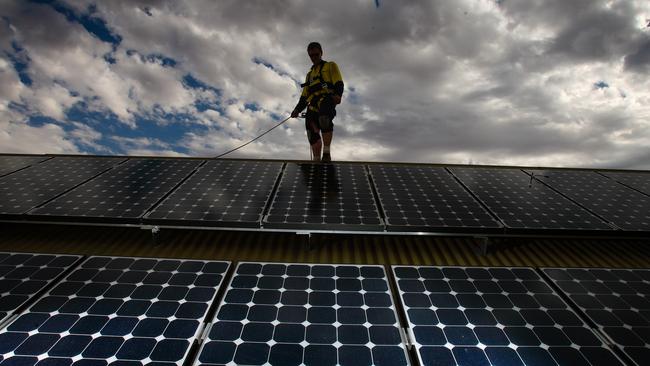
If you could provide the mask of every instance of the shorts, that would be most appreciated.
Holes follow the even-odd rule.
[[[325,95],[320,102],[318,111],[308,108],[306,115],[305,122],[306,129],[315,132],[319,131],[314,131],[309,126],[314,126],[320,131],[325,132],[332,132],[334,126],[332,121],[336,115],[335,104],[330,95]],[[322,126],[320,116],[330,116],[328,126]]]

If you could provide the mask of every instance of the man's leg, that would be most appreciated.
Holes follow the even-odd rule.
[[[306,125],[308,140],[310,144],[312,151],[314,161],[321,161],[321,152],[322,144],[321,139],[320,132],[315,121],[310,118],[306,120]]]
[[[322,134],[322,139],[324,147],[323,148],[323,155],[322,160],[325,162],[331,162],[330,147],[333,135],[333,127],[332,118],[329,116],[325,116],[321,115],[319,118],[319,124],[321,128]]]

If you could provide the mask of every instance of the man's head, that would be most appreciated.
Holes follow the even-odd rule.
[[[307,50],[308,54],[313,64],[315,65],[321,62],[323,52],[320,43],[316,42],[312,42],[308,45]]]

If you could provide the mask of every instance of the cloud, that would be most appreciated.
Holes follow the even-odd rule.
[[[336,160],[354,160],[650,168],[647,154],[650,108],[650,46],[645,19],[650,15],[650,4],[641,0],[546,0],[514,1],[461,0],[453,2],[378,2],[363,0],[336,0],[318,3],[289,0],[269,1],[125,1],[95,2],[78,0],[49,5],[10,1],[0,11],[0,116],[5,119],[0,130],[26,139],[29,131],[42,134],[48,128],[54,131],[47,141],[59,141],[54,150],[151,155],[213,156],[248,142],[284,118],[298,101],[300,83],[310,65],[305,48],[310,41],[321,41],[325,59],[338,62],[347,86],[343,103],[339,106],[332,154]],[[303,120],[294,119],[231,156],[288,159],[309,157]],[[82,108],[91,118],[75,120],[70,112]],[[52,118],[42,126],[31,122],[35,116]]]

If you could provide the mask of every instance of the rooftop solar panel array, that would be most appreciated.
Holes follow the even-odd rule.
[[[582,205],[591,211],[627,231],[650,231],[650,197],[644,195],[625,186],[592,171],[539,170],[530,170],[529,172],[535,174],[536,178],[544,182],[568,197]]]
[[[78,187],[64,195],[29,213],[31,215],[43,216],[51,218],[72,218],[80,220],[91,220],[99,218],[106,221],[131,222],[140,217],[193,171],[203,160],[155,159],[131,159],[125,163],[98,177]]]
[[[0,155],[0,176],[6,175],[18,170],[29,166],[33,164],[36,164],[49,158],[45,156],[30,156]]]
[[[264,221],[264,227],[275,228],[286,228],[324,230],[383,230],[383,224],[378,212],[368,178],[363,165],[347,164],[287,163],[282,178],[268,214]]]
[[[575,268],[544,268],[543,270],[558,286],[588,317],[610,340],[619,347],[638,365],[647,365],[650,359],[650,269],[611,269],[587,268],[583,269]]]
[[[187,180],[148,215],[144,221],[165,224],[246,227],[260,227],[263,211],[270,198],[274,185],[281,171],[282,163],[276,162],[263,162],[217,160],[209,161]]]
[[[424,366],[437,365],[605,365],[624,365],[620,360],[540,277],[532,268],[460,267],[417,267],[393,266],[402,304],[406,312],[420,364]]]
[[[589,230],[610,230],[613,229],[597,217],[540,183],[530,179],[528,175],[518,169],[484,168],[468,168],[454,167],[449,169],[510,229],[527,229],[572,230],[580,231]]]
[[[497,229],[503,227],[443,168],[430,167],[371,165],[369,170],[386,218],[386,225],[389,230],[406,231],[422,231],[464,229]]]
[[[126,159],[120,158],[73,157],[57,157],[42,163],[0,178],[0,215],[15,215],[22,214],[78,185]]]
[[[261,263],[240,263],[221,304],[208,337],[200,350],[196,365],[280,365],[287,366],[310,365],[399,366],[408,364],[405,348],[400,335],[398,321],[385,272],[382,266],[283,264]]]
[[[650,195],[650,173],[646,172],[611,172],[608,171],[599,173],[617,181],[633,188],[642,192],[647,195]]]
[[[45,288],[81,258],[80,256],[19,253],[0,253],[0,323],[25,304],[34,296]]]
[[[104,365],[115,362],[129,361],[123,364],[182,365],[202,327],[203,321],[229,266],[228,262],[184,260],[152,259],[117,257],[90,257],[78,269],[74,271],[29,309],[0,332],[0,359],[3,365],[71,365]]]

